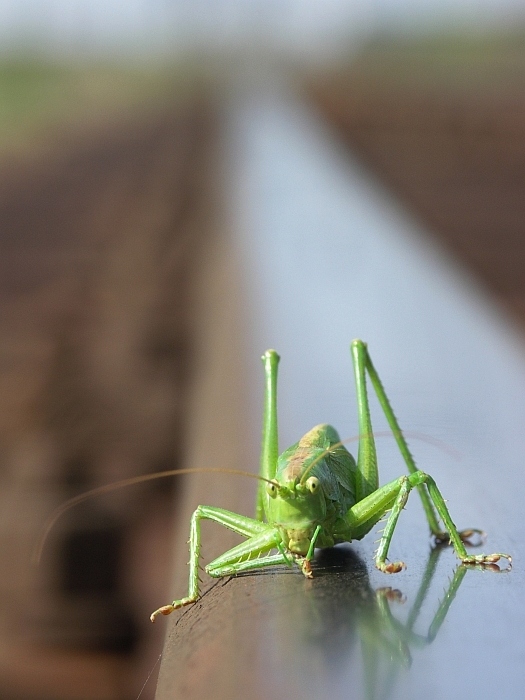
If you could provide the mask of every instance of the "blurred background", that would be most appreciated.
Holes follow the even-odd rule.
[[[0,560],[0,695],[9,699],[134,699],[162,650],[163,630],[151,627],[146,613],[162,604],[169,588],[170,564],[166,559],[179,484],[164,481],[87,502],[64,515],[49,536],[39,568],[30,566],[31,553],[48,514],[66,498],[111,481],[186,464],[191,398],[199,368],[197,348],[208,320],[202,309],[202,295],[214,266],[224,262],[212,252],[226,240],[243,271],[243,243],[234,250],[240,228],[228,184],[228,119],[237,96],[259,86],[310,106],[338,143],[343,157],[354,158],[431,233],[439,248],[456,257],[463,274],[484,289],[522,328],[525,321],[525,8],[519,0],[375,0],[365,4],[352,0],[243,0],[133,0],[0,0]],[[233,310],[248,282],[242,272],[221,303],[257,328],[253,299]],[[152,683],[140,697],[154,697]]]

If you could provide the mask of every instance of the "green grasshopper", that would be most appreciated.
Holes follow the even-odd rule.
[[[161,607],[151,615],[151,620],[197,601],[199,597],[199,560],[201,544],[201,519],[214,520],[247,539],[220,556],[204,568],[211,577],[229,576],[274,565],[298,565],[307,578],[313,577],[311,563],[315,548],[324,548],[361,539],[389,512],[375,556],[375,566],[384,573],[397,573],[405,567],[403,562],[387,562],[387,554],[397,522],[413,487],[418,489],[432,535],[437,543],[450,543],[463,564],[476,567],[498,568],[494,564],[503,557],[511,563],[509,554],[469,555],[465,547],[476,534],[483,539],[484,533],[478,529],[457,530],[443,498],[432,477],[417,468],[364,342],[354,339],[351,349],[355,378],[360,436],[357,463],[344,446],[336,430],[328,424],[317,425],[279,456],[277,413],[277,377],[279,357],[275,350],[268,350],[262,357],[265,374],[265,393],[261,460],[255,520],[217,507],[198,506],[191,517],[190,536],[189,588],[187,596]],[[369,408],[366,378],[367,373],[407,467],[409,473],[379,488],[376,451]]]

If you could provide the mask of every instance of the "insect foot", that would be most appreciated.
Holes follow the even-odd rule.
[[[484,543],[487,536],[485,531],[474,528],[469,528],[458,532],[458,534],[462,542],[467,545],[477,547]],[[448,532],[441,532],[434,534],[434,541],[437,546],[447,545],[447,546],[451,544],[451,539]]]
[[[187,597],[182,599],[178,601],[174,601],[173,604],[164,605],[152,613],[150,617],[151,622],[155,622],[156,618],[161,615],[169,615],[175,610],[195,602],[195,599]]]
[[[479,546],[485,542],[487,536],[485,531],[479,529],[473,528],[469,528],[471,529],[466,529],[459,532],[459,536],[464,543],[471,546]]]
[[[306,578],[311,579],[313,578],[313,574],[310,560],[306,559],[303,559],[301,563],[301,568],[302,572]]]
[[[397,573],[401,571],[406,568],[405,562],[399,561],[397,562],[393,562],[389,563],[383,562],[377,562],[376,565],[377,568],[384,573],[392,574]]]
[[[486,555],[468,556],[462,559],[462,563],[466,565],[482,569],[489,569],[496,572],[503,571],[509,571],[512,567],[512,558],[510,555],[502,553],[496,553],[494,554]],[[508,562],[508,566],[502,570],[496,563],[501,559],[506,559]]]

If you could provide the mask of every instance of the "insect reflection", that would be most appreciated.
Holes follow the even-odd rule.
[[[352,676],[352,691],[350,697],[362,697],[368,700],[386,700],[395,689],[398,677],[412,665],[412,649],[422,649],[434,641],[448,613],[468,568],[462,565],[457,567],[443,595],[436,600],[429,595],[440,555],[445,547],[437,546],[431,549],[416,594],[407,599],[400,590],[388,587],[372,588],[366,565],[351,547],[341,546],[336,548],[319,550],[314,563],[315,580],[303,582],[305,596],[292,593],[285,580],[293,577],[281,577],[286,595],[276,597],[287,607],[286,615],[276,615],[272,637],[278,639],[276,651],[280,658],[285,657],[285,668],[294,667],[299,678],[315,678],[317,672],[326,680],[327,674],[335,684],[339,674],[347,672],[348,668],[361,669],[360,678]],[[423,632],[415,629],[423,611],[426,618],[431,610],[433,619]],[[293,627],[294,634],[300,633],[301,645],[289,637]]]

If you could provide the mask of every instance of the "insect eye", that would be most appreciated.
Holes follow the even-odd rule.
[[[319,481],[317,477],[313,476],[309,478],[308,478],[306,482],[306,485],[308,489],[311,493],[316,493],[319,487]]]
[[[275,484],[270,482],[266,484],[266,488],[267,492],[270,497],[275,498],[277,495],[278,490]]]

